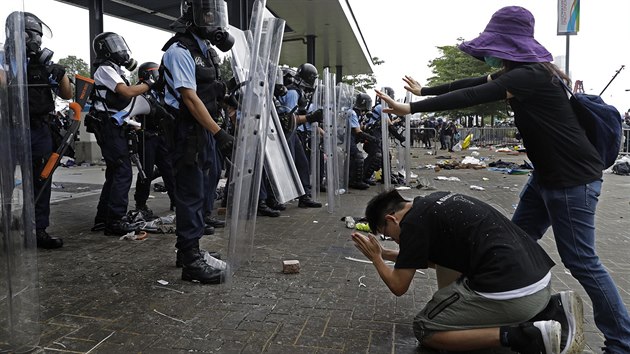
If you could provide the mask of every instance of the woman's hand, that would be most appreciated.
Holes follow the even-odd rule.
[[[410,92],[417,96],[421,96],[421,89],[422,87],[416,80],[409,76],[405,75],[403,79],[403,81],[408,85],[403,87]]]
[[[369,234],[366,236],[358,232],[352,233],[352,238],[355,243],[355,247],[356,247],[371,261],[377,258],[381,258],[383,250],[381,245],[377,239],[373,234]]]
[[[377,96],[387,103],[388,107],[383,109],[383,113],[393,114],[401,116],[406,115],[410,113],[410,104],[401,103],[397,102],[390,97],[386,94],[378,90],[375,90]]]

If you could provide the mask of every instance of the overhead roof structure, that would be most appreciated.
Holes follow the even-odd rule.
[[[343,71],[343,75],[356,74],[368,74],[373,72],[371,56],[348,0],[267,0],[267,9],[274,15],[286,20],[286,28],[281,53],[280,63],[292,66],[297,66],[308,61],[313,61],[318,68],[329,67]],[[55,0],[60,2],[84,8],[94,7],[92,3],[101,1],[104,14],[170,32],[169,25],[180,15],[180,2],[176,0]],[[227,0],[231,2],[240,0]]]

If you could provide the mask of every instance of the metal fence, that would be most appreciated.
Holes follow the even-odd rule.
[[[515,127],[475,127],[473,128],[463,128],[459,130],[459,139],[462,140],[470,134],[472,134],[471,146],[483,147],[497,145],[512,145],[521,143]],[[421,147],[428,147],[428,142],[433,150],[438,143],[440,138],[438,132],[432,128],[412,128],[411,131],[412,146]]]

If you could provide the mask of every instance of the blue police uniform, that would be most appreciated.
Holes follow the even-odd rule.
[[[177,89],[184,88],[195,90],[213,118],[218,116],[217,98],[223,96],[218,69],[219,59],[215,51],[207,46],[205,42],[193,34],[187,33],[175,35],[164,47],[165,52],[163,60],[166,83],[165,101],[171,112],[176,116],[173,158],[177,194],[176,199],[176,230],[177,238],[176,247],[180,250],[187,250],[198,247],[199,240],[203,235],[205,226],[204,217],[205,207],[208,202],[206,186],[212,183],[205,178],[211,171],[210,166],[216,166],[212,173],[214,178],[218,178],[215,171],[219,171],[216,150],[209,151],[213,140],[210,133],[197,122],[183,102]]]
[[[94,73],[95,87],[95,92],[93,96],[93,112],[101,121],[101,128],[96,137],[106,164],[105,179],[99,200],[95,221],[95,225],[105,222],[105,234],[124,234],[126,230],[120,227],[123,219],[127,212],[128,202],[128,195],[133,178],[133,174],[125,128],[114,121],[111,116],[126,107],[131,100],[116,93],[114,88],[120,83],[129,84],[125,78],[121,66],[109,61],[100,64]]]

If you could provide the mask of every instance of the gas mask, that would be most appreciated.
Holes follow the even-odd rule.
[[[195,34],[202,38],[209,40],[212,45],[216,47],[223,52],[228,52],[233,46],[235,41],[234,37],[229,34],[229,32],[222,28],[195,27],[193,31]]]
[[[41,34],[35,31],[30,30],[26,30],[26,48],[27,56],[32,60],[42,65],[46,65],[52,58],[54,52],[47,48],[40,48],[42,43],[42,39]]]

